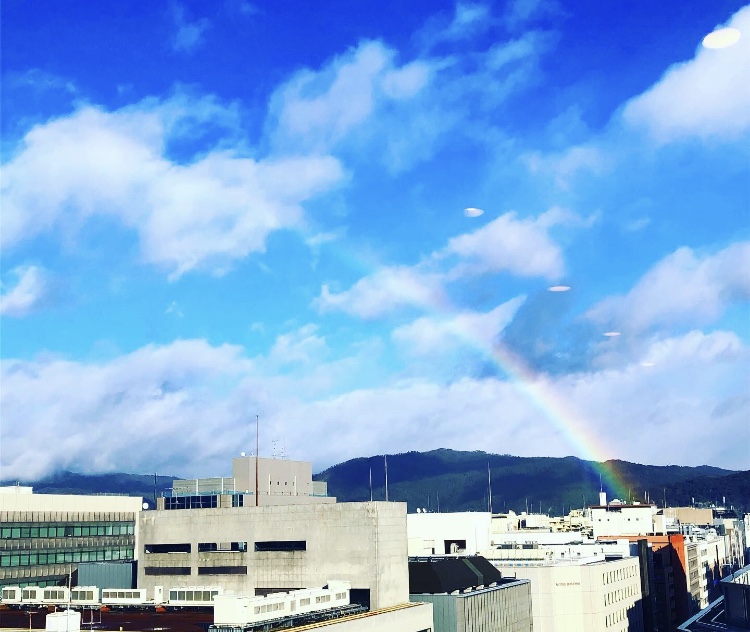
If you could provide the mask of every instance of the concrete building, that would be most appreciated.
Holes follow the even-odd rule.
[[[41,586],[65,584],[70,573],[75,574],[79,563],[101,561],[133,561],[138,555],[137,539],[138,519],[141,511],[143,499],[139,497],[34,494],[32,487],[0,487],[0,585],[30,585]]]
[[[453,513],[419,513],[407,515],[408,551],[410,556],[425,556],[447,554],[475,554],[489,547],[491,539],[492,514],[488,512],[457,512]]]
[[[434,632],[532,632],[533,622],[530,581],[524,580],[503,579],[498,570],[482,557],[449,557],[411,558],[409,564],[409,588],[411,601],[430,603],[433,607]]]
[[[327,483],[312,480],[312,466],[311,462],[241,456],[232,460],[233,477],[223,477],[196,479],[182,479],[173,481],[172,489],[164,492],[157,502],[157,508],[169,510],[182,509],[197,509],[275,505],[336,503],[336,499],[327,496]],[[258,473],[257,486],[258,497],[256,503],[256,468]]]
[[[402,503],[369,502],[363,503],[280,505],[207,509],[163,510],[144,512],[140,524],[138,585],[152,595],[156,586],[173,587],[199,585],[216,585],[240,595],[262,594],[324,585],[329,577],[351,582],[352,601],[377,609],[409,602],[408,583],[406,522],[406,505]]]
[[[643,632],[644,628],[639,562],[635,556],[610,561],[585,559],[550,562],[534,560],[490,560],[501,571],[504,578],[529,579],[531,583],[534,632],[603,632],[612,630],[619,632]]]

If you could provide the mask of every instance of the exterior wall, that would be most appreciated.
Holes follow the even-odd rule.
[[[599,506],[591,507],[593,534],[596,539],[602,536],[623,535],[643,535],[654,534],[654,516],[657,509],[652,505],[621,505],[611,504],[607,506]]]
[[[138,571],[138,587],[147,589],[150,597],[155,586],[173,587],[199,585],[215,585],[242,595],[254,595],[255,591],[273,588],[284,590],[323,586],[332,578],[351,582],[353,590],[369,589],[372,609],[408,602],[408,565],[406,537],[406,504],[375,502],[307,505],[289,505],[219,509],[144,512],[141,522],[140,538],[142,555]],[[255,551],[256,543],[268,541],[305,541],[305,550],[285,551]],[[190,553],[145,553],[145,548],[155,544],[190,544]],[[246,550],[199,551],[199,543],[246,543]],[[186,574],[171,574],[176,567]],[[242,574],[227,574],[227,568]]]
[[[633,557],[619,560],[582,565],[502,566],[500,562],[493,562],[502,572],[504,577],[530,579],[531,583],[534,632],[643,632],[640,573],[638,559]]]
[[[374,632],[428,632],[432,627],[432,607],[428,604],[404,604],[400,607],[381,612],[369,613],[343,619],[313,624],[294,628],[294,632],[303,632],[309,630],[317,630],[322,629],[326,632]]]
[[[312,496],[314,492],[312,481],[312,463],[308,462],[277,459],[259,458],[258,463],[259,482],[258,487],[260,496],[278,495],[295,496]],[[256,457],[238,457],[231,460],[236,491],[254,494],[256,486],[255,481]]]
[[[459,594],[410,594],[410,601],[429,603],[433,605],[434,632],[531,632],[533,628],[533,619],[530,581],[520,581],[515,583]]]
[[[81,561],[133,560],[137,553],[136,539],[138,518],[140,514],[143,499],[139,497],[35,494],[27,487],[0,487],[0,585],[53,585],[64,583]]]
[[[445,550],[446,542],[452,542],[461,541],[466,543],[466,548],[461,553],[473,554],[488,548],[490,544],[492,515],[487,512],[457,512],[440,514],[436,513],[427,513],[407,514],[407,529],[409,541],[409,548],[408,552],[410,556],[439,555],[451,552]]]
[[[715,600],[720,596],[719,583],[721,576],[721,569],[727,565],[727,559],[724,538],[714,535],[704,539],[691,536],[685,537],[685,556],[687,563],[687,573],[688,589],[690,596],[690,615],[708,606],[709,602]]]
[[[663,510],[665,516],[677,520],[681,523],[686,524],[705,525],[711,525],[713,521],[713,510],[709,508],[677,507],[668,507]]]

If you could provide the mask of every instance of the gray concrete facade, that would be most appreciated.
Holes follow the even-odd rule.
[[[147,589],[150,597],[155,587],[219,586],[236,594],[251,595],[273,589],[293,589],[322,586],[330,579],[351,581],[353,590],[368,590],[372,609],[392,606],[409,601],[406,526],[406,507],[404,503],[369,502],[331,504],[266,506],[143,512],[140,521],[138,587]]]

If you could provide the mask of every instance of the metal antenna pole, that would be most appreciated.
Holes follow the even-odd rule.
[[[491,478],[491,473],[489,461],[488,462],[488,478],[489,506],[489,510],[491,514],[492,512],[492,499]]]
[[[370,497],[370,502],[374,501],[373,500],[373,496],[372,477],[372,469],[370,465],[369,472],[369,477]]]
[[[259,505],[259,415],[256,415],[256,448],[255,471],[255,504],[257,508]]]
[[[384,455],[385,478],[385,500],[387,503],[389,499],[388,496],[388,476],[387,459],[387,455]]]

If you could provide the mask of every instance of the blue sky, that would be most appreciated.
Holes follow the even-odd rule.
[[[444,447],[491,452],[750,468],[750,272],[750,6],[728,1],[696,4],[634,1],[625,10],[597,1],[513,0],[507,3],[397,2],[259,3],[140,2],[96,3],[6,0],[2,8],[2,222],[0,226],[2,373],[0,478],[38,476],[55,470],[159,472],[188,476],[227,474],[230,456],[252,449],[256,414],[262,421],[261,451],[314,461],[316,469],[356,456]],[[725,49],[704,48],[702,37],[720,26],[740,29],[740,40]]]

